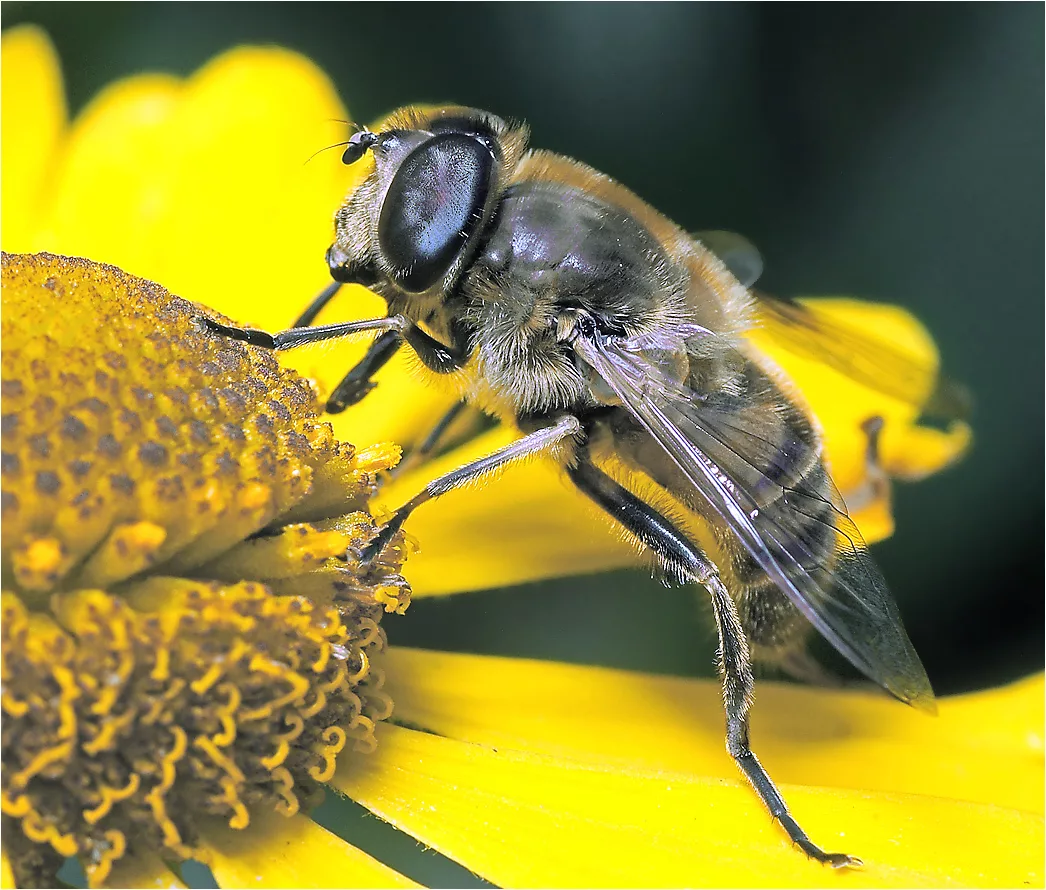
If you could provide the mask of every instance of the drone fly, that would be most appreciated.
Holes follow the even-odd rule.
[[[883,348],[851,331],[841,338],[801,305],[758,296],[749,288],[759,268],[751,252],[687,233],[614,180],[572,159],[528,147],[528,129],[489,113],[465,107],[407,108],[394,112],[378,132],[361,129],[345,145],[346,164],[372,155],[373,169],[340,207],[327,260],[335,284],[321,294],[293,329],[275,335],[208,322],[214,332],[276,350],[362,331],[380,331],[366,355],[333,392],[327,409],[335,412],[362,399],[373,387],[372,376],[405,343],[433,373],[459,375],[466,402],[520,429],[518,441],[431,482],[392,516],[363,554],[372,561],[418,506],[506,464],[544,452],[559,461],[571,483],[652,552],[671,580],[703,586],[711,598],[719,639],[719,665],[724,689],[728,751],[791,840],[813,859],[839,867],[861,864],[855,857],[822,851],[802,830],[748,743],[754,659],[782,659],[802,646],[812,626],[858,669],[903,702],[932,710],[935,702],[927,675],[903,627],[898,609],[829,476],[819,427],[777,368],[744,338],[758,314],[772,317],[806,352],[855,377],[867,373],[855,358]],[[603,468],[609,456],[648,477],[709,526],[711,545],[705,546]],[[363,283],[387,302],[388,316],[381,319],[308,327],[341,282]],[[875,386],[890,386],[889,360],[883,360]],[[904,394],[905,374],[894,381]]]

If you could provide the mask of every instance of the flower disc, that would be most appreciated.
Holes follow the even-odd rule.
[[[62,857],[79,856],[93,884],[104,880],[113,862],[138,844],[177,858],[194,856],[202,816],[219,817],[235,829],[246,828],[255,807],[292,815],[316,798],[342,748],[372,749],[374,724],[392,713],[377,661],[385,644],[381,612],[405,610],[410,593],[398,572],[405,550],[398,538],[375,565],[359,566],[358,553],[376,531],[366,506],[378,472],[394,464],[399,452],[390,445],[359,451],[334,439],[307,381],[278,365],[271,353],[215,337],[200,322],[201,309],[154,284],[87,261],[40,255],[3,258],[2,559],[3,778],[4,839],[20,884],[52,881]]]

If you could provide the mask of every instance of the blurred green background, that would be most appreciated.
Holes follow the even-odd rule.
[[[979,688],[1043,668],[1043,542],[1044,118],[1043,7],[1039,4],[886,5],[584,4],[48,4],[7,2],[2,6],[4,27],[34,21],[47,29],[60,51],[73,112],[110,79],[146,69],[188,74],[217,52],[242,42],[275,43],[305,52],[333,77],[357,120],[371,120],[399,104],[450,100],[529,120],[536,145],[578,157],[622,181],[685,228],[738,230],[760,247],[767,264],[762,286],[781,295],[851,295],[896,302],[912,309],[933,330],[950,374],[968,384],[975,398],[976,448],[962,466],[896,494],[897,534],[875,550],[936,688],[943,693]],[[618,573],[416,603],[405,618],[386,622],[393,643],[538,657],[710,676],[714,641],[710,620],[690,590],[666,593],[642,572]],[[433,883],[461,883],[467,877],[449,870],[442,878],[422,865],[407,872]],[[636,617],[644,594],[659,610]]]
[[[686,228],[738,230],[759,246],[767,263],[762,286],[781,295],[855,295],[899,303],[913,310],[934,331],[949,373],[969,385],[975,397],[975,449],[963,465],[896,494],[898,533],[875,550],[935,686],[941,693],[976,688],[1027,673],[1043,664],[1043,242],[1043,8],[1037,5],[838,6],[647,4],[84,4],[3,3],[3,26],[32,21],[48,29],[61,55],[73,113],[110,79],[146,69],[188,74],[217,52],[241,42],[278,43],[309,55],[331,74],[357,119],[369,120],[402,103],[454,100],[529,120],[535,144],[577,157],[619,179]],[[713,642],[710,624],[689,590],[666,594],[642,572],[625,572],[415,604],[407,617],[387,624],[393,642],[709,675]],[[637,622],[633,605],[645,590],[663,605]]]

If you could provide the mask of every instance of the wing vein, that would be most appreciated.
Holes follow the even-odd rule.
[[[795,432],[783,449],[749,428],[754,421],[739,413],[761,407],[716,400],[716,394],[700,394],[667,377],[655,360],[644,355],[644,345],[596,333],[576,339],[574,349],[591,366],[688,481],[693,507],[715,525],[728,530],[769,578],[833,646],[863,672],[903,700],[917,702],[933,700],[929,682],[902,625],[898,609],[837,493],[825,474],[826,496],[806,481],[807,473],[822,460],[818,446],[806,443]],[[798,479],[781,482],[766,473],[788,473],[787,458],[797,467]],[[819,545],[821,533],[829,533]]]

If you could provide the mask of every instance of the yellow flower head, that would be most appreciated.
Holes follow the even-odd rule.
[[[380,615],[405,609],[408,596],[439,595],[634,564],[638,557],[546,464],[527,465],[476,490],[459,491],[410,520],[418,554],[402,538],[366,571],[354,559],[375,530],[370,504],[378,474],[396,462],[398,449],[373,442],[416,443],[455,398],[438,393],[399,356],[378,377],[383,394],[331,420],[317,416],[317,391],[325,395],[363,350],[359,343],[326,344],[290,357],[302,378],[263,352],[206,336],[195,319],[200,311],[270,330],[283,328],[325,283],[331,214],[363,171],[308,156],[341,138],[346,112],[325,76],[302,57],[279,49],[238,49],[217,58],[191,77],[140,76],[111,85],[69,125],[54,50],[38,30],[5,32],[3,47],[3,247],[22,254],[48,251],[120,267],[36,255],[5,259],[3,322],[3,883],[48,881],[66,856],[79,858],[91,882],[134,886],[177,881],[170,865],[194,856],[225,886],[406,885],[410,880],[312,821],[306,813],[325,784],[484,878],[502,885],[624,886],[1042,884],[1042,679],[943,702],[936,722],[870,694],[759,685],[752,740],[801,821],[819,842],[861,854],[866,870],[839,876],[793,852],[723,751],[719,684],[591,668],[385,647]],[[821,422],[831,468],[869,541],[891,534],[888,477],[917,478],[956,460],[970,439],[963,423],[941,432],[918,424],[919,398],[894,399],[811,363],[765,321],[751,341],[787,373]],[[925,330],[903,310],[848,300],[809,305],[843,331],[873,328],[935,377],[937,354]],[[382,504],[399,505],[432,478],[504,443],[515,433],[496,428],[397,478],[379,491]],[[353,285],[332,304],[323,321],[380,316],[382,302]],[[882,424],[873,461],[869,459],[868,419]]]
[[[304,380],[277,365],[272,356],[202,335],[196,307],[118,269],[44,255],[3,257],[3,568],[6,578],[2,606],[4,745],[3,810],[23,831],[8,838],[10,857],[21,876],[38,875],[39,843],[56,855],[82,857],[91,883],[102,883],[130,845],[188,859],[199,846],[199,815],[220,816],[234,829],[248,826],[250,805],[294,816],[333,775],[336,755],[349,743],[358,750],[374,749],[374,726],[393,710],[377,662],[385,645],[381,612],[406,609],[408,592],[398,571],[403,547],[395,544],[364,572],[347,557],[376,533],[365,507],[377,474],[399,456],[391,447],[359,452],[334,440],[329,425],[317,421],[315,395]]]

